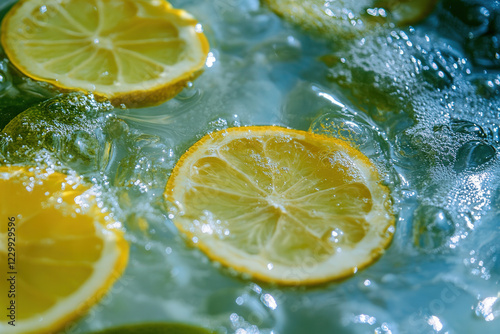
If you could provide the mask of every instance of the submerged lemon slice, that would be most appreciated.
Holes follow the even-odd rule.
[[[3,310],[0,316],[0,333],[53,333],[62,328],[67,322],[79,317],[107,291],[125,268],[128,258],[128,243],[124,240],[122,232],[113,227],[114,221],[102,213],[95,203],[85,198],[87,189],[78,178],[70,177],[60,173],[43,171],[32,172],[25,168],[2,166],[0,170],[0,216],[2,220],[0,227],[0,262],[3,268],[0,283],[0,304]]]
[[[208,52],[208,43],[197,22],[192,16],[183,10],[173,9],[169,3],[163,0],[20,0],[8,13],[2,23],[2,44],[11,62],[26,75],[34,79],[45,81],[65,90],[75,90],[90,91],[110,99],[115,106],[123,103],[130,107],[157,104],[177,94],[187,82],[195,77],[203,66]]]
[[[185,324],[173,323],[142,323],[134,324],[111,328],[96,332],[86,333],[87,334],[210,334],[215,333],[206,329]]]
[[[169,216],[178,228],[211,258],[225,265],[264,281],[287,285],[302,284],[314,284],[346,277],[375,261],[389,244],[394,232],[394,222],[388,189],[380,184],[380,178],[374,165],[361,153],[339,140],[306,132],[272,126],[233,128],[206,135],[183,155],[175,167],[166,187],[165,195],[169,208]]]
[[[344,37],[354,37],[367,33],[378,25],[391,22],[400,25],[406,25],[415,23],[426,17],[435,7],[437,0],[319,0],[263,0],[275,13],[298,25],[307,30],[317,31],[331,38],[339,36]]]

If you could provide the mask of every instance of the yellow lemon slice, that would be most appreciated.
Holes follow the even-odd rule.
[[[339,36],[351,38],[368,32],[378,25],[391,22],[400,25],[407,25],[415,23],[426,17],[435,7],[437,0],[318,0],[263,0],[269,8],[279,15],[307,30],[317,31],[331,38]]]
[[[134,324],[116,327],[111,328],[96,332],[88,333],[89,334],[214,334],[215,332],[210,331],[206,329],[185,324],[175,323],[142,323],[140,324]]]
[[[176,95],[188,81],[196,77],[203,66],[209,49],[208,43],[197,21],[187,12],[173,8],[168,2],[161,0],[20,0],[6,15],[2,24],[2,44],[11,62],[26,75],[34,79],[48,82],[64,90],[90,91],[97,95],[106,97],[115,105],[124,104],[130,107],[157,104]]]
[[[211,258],[240,272],[261,280],[285,285],[314,284],[346,277],[375,261],[389,244],[394,232],[394,221],[388,188],[381,185],[377,170],[367,157],[343,141],[307,132],[272,126],[233,128],[206,135],[183,155],[173,170],[166,187],[165,195],[169,209],[169,216],[178,228]]]
[[[39,171],[30,171],[26,168],[1,166],[0,171],[0,259],[2,270],[0,284],[0,303],[2,310],[0,317],[0,333],[53,333],[60,329],[68,322],[80,316],[104,294],[121,274],[127,264],[129,247],[123,236],[122,232],[114,227],[115,221],[101,212],[96,204],[86,198],[88,188],[77,178],[68,176],[57,172]]]

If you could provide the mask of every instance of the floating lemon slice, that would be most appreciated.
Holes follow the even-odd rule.
[[[32,172],[25,168],[2,166],[0,170],[0,216],[2,220],[0,227],[0,261],[3,267],[0,282],[0,304],[3,310],[0,316],[0,333],[53,333],[61,329],[68,322],[80,316],[108,290],[125,268],[128,258],[128,243],[124,240],[122,232],[113,227],[114,221],[102,213],[95,203],[86,199],[87,187],[83,185],[79,179],[56,172],[51,173],[44,171]]]
[[[330,37],[353,37],[370,31],[378,25],[391,22],[400,25],[407,25],[415,23],[426,17],[434,8],[438,0],[319,0],[263,0],[275,13],[300,26],[307,30],[317,31]]]
[[[225,265],[264,281],[287,285],[314,284],[346,277],[375,261],[389,244],[394,232],[394,222],[388,189],[380,184],[380,178],[374,165],[363,154],[339,140],[306,132],[272,126],[233,128],[206,135],[183,155],[175,167],[166,186],[165,196],[169,207],[169,215],[177,227],[211,258]]]
[[[142,324],[134,324],[107,329],[97,332],[87,333],[90,334],[210,334],[215,333],[204,328],[196,327],[191,325],[172,323],[146,323]]]
[[[209,49],[208,43],[197,21],[187,12],[173,8],[168,2],[161,0],[20,0],[8,13],[2,23],[2,44],[11,62],[26,75],[34,79],[48,82],[64,90],[80,90],[108,98],[115,106],[123,103],[129,107],[158,104],[176,95],[188,82],[196,77],[203,66]]]

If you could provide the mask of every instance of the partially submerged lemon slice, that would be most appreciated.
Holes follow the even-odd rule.
[[[192,16],[183,10],[173,9],[169,3],[163,0],[20,0],[8,13],[2,22],[2,44],[11,62],[26,75],[34,79],[48,82],[64,90],[90,91],[110,99],[115,106],[123,103],[130,107],[157,104],[176,95],[188,81],[196,77],[205,62],[209,46],[200,26]]]
[[[68,322],[80,316],[104,294],[121,274],[127,263],[129,246],[123,237],[123,233],[114,227],[115,221],[101,212],[96,203],[86,199],[87,188],[79,179],[56,172],[40,171],[30,171],[26,168],[1,166],[0,171],[0,215],[2,219],[0,226],[0,260],[3,270],[0,282],[0,304],[3,310],[0,316],[0,332],[4,334],[11,333],[53,333],[61,329]]]
[[[342,141],[311,133],[272,126],[233,128],[206,135],[183,155],[175,167],[167,184],[165,194],[171,218],[177,227],[211,258],[225,265],[264,281],[287,285],[314,284],[346,277],[375,261],[389,244],[394,232],[394,222],[388,189],[382,185],[376,168],[363,154]]]
[[[124,325],[103,330],[98,332],[86,333],[87,334],[210,334],[215,333],[204,328],[196,327],[191,325],[176,323],[138,323],[136,324]]]
[[[263,0],[274,12],[305,29],[322,33],[325,37],[334,38],[339,36],[350,38],[365,34],[379,25],[387,23],[393,23],[399,25],[407,25],[415,23],[426,17],[434,8],[438,0],[319,0]]]

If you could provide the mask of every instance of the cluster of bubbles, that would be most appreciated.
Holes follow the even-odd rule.
[[[328,113],[321,112],[311,123],[311,130],[357,143],[361,151],[376,161],[381,148],[387,149],[389,168],[399,176],[392,185],[399,209],[399,229],[393,246],[416,261],[424,257],[435,263],[448,263],[444,267],[456,274],[442,278],[441,282],[450,282],[461,287],[458,295],[478,296],[476,301],[471,300],[473,315],[488,322],[497,320],[499,315],[498,286],[499,282],[498,267],[500,260],[495,242],[498,238],[498,211],[500,180],[499,142],[500,120],[500,4],[496,1],[442,1],[432,16],[421,25],[404,29],[388,27],[342,43],[333,43],[333,51],[322,57],[330,84],[321,94],[336,94],[344,99],[340,104],[337,97]],[[439,332],[448,328],[458,328],[447,319],[445,310],[452,306],[439,298],[432,304],[445,306],[424,309],[406,318],[420,321],[430,332]],[[369,115],[369,120],[359,120],[359,114]],[[432,273],[432,264],[421,265]]]
[[[379,31],[340,45],[330,54],[323,57],[332,85],[342,90],[356,108],[365,112],[385,132],[393,150],[392,158],[395,168],[400,170],[404,179],[410,179],[420,194],[420,206],[414,213],[415,238],[417,246],[434,248],[448,241],[457,225],[470,227],[490,210],[493,197],[498,186],[498,141],[500,106],[498,63],[499,50],[495,43],[500,36],[498,30],[499,7],[495,2],[473,2],[459,1],[451,4],[445,0],[433,16],[424,24],[414,28]],[[445,40],[443,31],[454,31]],[[486,39],[489,43],[476,41]]]

